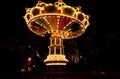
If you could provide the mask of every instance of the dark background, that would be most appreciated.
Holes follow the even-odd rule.
[[[98,71],[113,72],[119,72],[120,70],[120,66],[119,61],[120,59],[119,54],[120,52],[118,47],[119,30],[119,26],[117,20],[116,21],[117,13],[116,15],[112,5],[107,3],[107,4],[103,2],[102,4],[98,2],[95,0],[64,0],[64,1],[67,5],[74,6],[82,6],[82,8],[83,12],[89,15],[90,15],[90,25],[87,29],[85,33],[81,36],[77,38],[70,40],[64,40],[65,50],[65,52],[72,54],[72,51],[73,53],[76,48],[79,52],[86,60],[81,60],[80,62],[76,63],[72,62],[72,61],[68,63],[68,70],[73,71],[90,71],[94,70],[100,72]],[[40,60],[42,60],[47,56],[45,56],[48,51],[49,39],[49,35],[46,35],[46,37],[40,37],[31,32],[27,27],[27,26],[23,17],[25,14],[25,7],[30,7],[30,8],[36,5],[37,1],[38,0],[16,0],[14,1],[10,0],[6,0],[1,3],[1,15],[0,36],[0,67],[1,65],[0,70],[1,73],[6,75],[17,74],[20,70],[22,68],[23,64],[28,56],[30,55],[31,50],[38,50],[41,57]],[[57,1],[58,0],[41,0],[44,2],[49,3],[53,3]],[[41,70],[43,64],[39,64],[38,66],[41,66]],[[34,61],[38,64],[40,62]],[[40,69],[35,69],[38,70]]]

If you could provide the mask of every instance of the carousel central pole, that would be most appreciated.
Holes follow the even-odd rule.
[[[46,65],[66,65],[68,61],[65,57],[64,51],[63,40],[63,36],[62,35],[58,33],[55,33],[51,35],[50,40],[50,45],[48,46],[49,50],[48,56],[47,57],[44,61]]]

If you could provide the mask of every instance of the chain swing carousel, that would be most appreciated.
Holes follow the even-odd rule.
[[[45,62],[46,66],[57,65],[65,65],[70,61],[66,59],[64,52],[63,40],[66,39],[72,39],[81,36],[85,31],[89,25],[89,18],[90,16],[82,12],[81,7],[82,6],[74,7],[70,6],[66,4],[61,0],[58,0],[58,1],[52,4],[53,3],[47,3],[40,1],[38,1],[38,2],[34,7],[30,8],[26,8],[26,14],[23,16],[29,29],[34,33],[40,36],[42,36],[44,37],[47,33],[51,35],[50,38],[50,45],[48,46],[49,50],[47,57],[44,61],[44,64]]]

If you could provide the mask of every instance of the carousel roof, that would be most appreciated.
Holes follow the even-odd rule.
[[[89,26],[90,22],[89,24],[89,15],[87,15],[84,13],[82,11],[80,6],[74,7],[70,6],[66,4],[61,0],[57,0],[59,1],[52,4],[53,3],[47,3],[40,1],[39,0],[35,7],[30,8],[26,8],[26,13],[24,17],[29,29],[33,32],[37,34],[38,35],[43,36],[47,33],[52,34],[57,33],[62,35],[64,39],[69,39],[77,37],[83,34],[88,26]]]

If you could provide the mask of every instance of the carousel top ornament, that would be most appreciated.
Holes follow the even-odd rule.
[[[27,24],[29,29],[34,33],[41,36],[45,36],[46,33],[48,33],[52,35],[61,35],[63,39],[70,39],[75,38],[83,34],[88,26],[89,26],[90,22],[89,24],[89,18],[90,16],[85,14],[85,13],[82,12],[81,6],[75,7],[70,6],[66,4],[61,0],[58,0],[58,1],[52,4],[53,3],[47,3],[40,1],[37,2],[36,6],[35,6],[31,8],[26,8],[26,14],[23,16]]]

